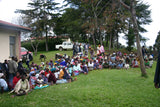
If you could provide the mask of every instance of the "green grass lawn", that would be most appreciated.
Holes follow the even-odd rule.
[[[46,107],[44,106],[51,107],[71,107],[69,106],[78,107],[103,107],[101,106],[108,107],[159,107],[160,105],[160,90],[155,89],[154,86],[153,81],[156,63],[154,63],[153,68],[149,69],[147,69],[148,77],[149,78],[145,78],[141,77],[141,73],[139,68],[133,69],[131,68],[127,70],[122,69],[120,70],[113,69],[111,70],[107,69],[90,71],[88,75],[83,75],[77,76],[77,81],[71,82],[73,83],[54,85],[44,89],[36,90],[33,91],[27,95],[13,98],[7,93],[0,95],[0,107],[13,107],[11,106],[18,107]],[[48,55],[53,54],[53,56],[56,51],[54,52],[50,52],[44,54]],[[39,60],[34,58],[35,62]],[[72,51],[66,51],[70,53]]]

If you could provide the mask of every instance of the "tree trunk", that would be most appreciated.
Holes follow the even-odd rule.
[[[102,43],[102,36],[99,30],[100,43],[102,46],[103,41]]]
[[[94,34],[92,35],[91,35],[93,40],[94,48],[95,49],[96,49],[96,45],[95,38]]]
[[[119,49],[119,37],[116,31],[117,42],[116,40],[117,44],[117,49]]]
[[[106,43],[106,47],[108,47],[108,44],[109,38],[108,34],[105,35]]]
[[[134,6],[135,8],[135,0],[131,0],[131,6],[130,10],[132,17],[131,15],[133,23],[135,31],[136,40],[137,44],[137,50],[140,61],[140,66],[142,74],[142,76],[147,76],[147,73],[145,68],[144,61],[142,53],[142,50],[140,44],[139,31],[136,18],[136,12]]]
[[[33,49],[35,56],[37,56],[38,46],[40,42],[38,41],[37,43],[37,40],[34,47],[34,45],[31,40],[31,45]]]
[[[46,28],[46,44],[45,42],[46,47],[46,51],[48,51],[48,35],[47,26]]]
[[[109,46],[109,50],[111,50],[111,46],[112,38],[112,34],[110,32],[110,37]]]

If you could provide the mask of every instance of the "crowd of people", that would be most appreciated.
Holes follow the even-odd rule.
[[[130,54],[119,52],[121,51],[106,54],[103,45],[99,45],[97,48],[97,53],[87,44],[83,46],[74,44],[73,49],[73,55],[72,57],[65,54],[63,55],[57,53],[55,56],[55,61],[52,60],[54,59],[50,59],[50,61],[43,62],[42,61],[40,65],[38,65],[33,62],[32,61],[30,65],[27,61],[28,71],[24,66],[23,68],[23,63],[21,59],[17,62],[18,61],[16,57],[12,57],[12,60],[7,61],[6,59],[2,65],[4,66],[0,69],[0,90],[2,94],[5,91],[10,91],[10,93],[16,93],[12,96],[16,96],[25,95],[29,92],[33,90],[45,88],[51,85],[65,83],[69,83],[77,80],[77,76],[81,74],[87,75],[88,74],[93,70],[99,70],[107,68],[110,69],[129,69],[130,67],[135,68],[139,67],[140,62],[138,56],[134,53],[133,52],[129,53]],[[153,57],[154,56],[145,54],[144,57],[146,69],[152,67],[153,61]]]

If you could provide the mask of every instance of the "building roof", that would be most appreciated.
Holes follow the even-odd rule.
[[[31,31],[33,29],[30,28],[18,25],[7,22],[0,20],[0,28],[11,29],[21,31]]]

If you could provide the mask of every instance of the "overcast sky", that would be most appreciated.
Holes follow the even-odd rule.
[[[153,21],[150,25],[146,25],[144,26],[148,31],[147,33],[141,34],[144,36],[150,39],[150,40],[147,41],[146,45],[148,46],[152,46],[155,42],[156,36],[157,38],[158,31],[160,31],[160,27],[159,26],[160,22],[160,18],[159,9],[160,0],[142,0],[145,2],[143,3],[147,3],[152,6],[150,6],[150,10],[152,11],[151,16]],[[17,9],[27,9],[27,5],[30,0],[0,0],[0,20],[1,20],[9,22],[13,22],[13,20],[17,18],[14,18],[19,16],[13,12]],[[125,43],[124,39],[121,38],[120,41],[124,46],[125,44]],[[62,2],[64,0],[55,0],[58,2]]]

